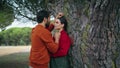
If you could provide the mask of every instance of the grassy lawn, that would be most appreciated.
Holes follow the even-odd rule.
[[[29,52],[24,52],[20,53],[16,53],[2,56],[0,56],[0,67],[5,68],[29,68],[28,63],[29,56]]]

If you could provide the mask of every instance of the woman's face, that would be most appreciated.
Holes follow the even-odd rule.
[[[55,22],[55,29],[57,30],[61,30],[59,29],[63,28],[64,25],[62,24],[61,23],[59,19],[56,19]]]

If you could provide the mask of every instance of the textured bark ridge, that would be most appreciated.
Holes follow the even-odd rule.
[[[103,0],[99,0],[95,1],[92,1],[90,5],[91,10],[90,21],[90,26],[91,26],[89,31],[88,44],[89,48],[87,49],[88,51],[87,50],[89,58],[89,59],[91,62],[91,63],[90,67],[93,68],[116,68],[115,59],[116,61],[116,47],[117,49],[116,42],[116,36],[117,32],[116,34],[115,29],[116,26],[115,21],[117,14],[118,10],[117,12],[118,7],[117,9],[117,3],[115,1],[111,0],[107,0],[101,1]]]

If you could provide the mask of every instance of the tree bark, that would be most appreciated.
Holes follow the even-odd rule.
[[[88,56],[90,63],[90,68],[117,68],[116,63],[115,65],[116,61],[115,61],[116,59],[116,47],[117,49],[116,45],[117,33],[115,31],[116,24],[115,23],[116,18],[118,10],[116,9],[120,9],[116,6],[118,6],[117,1],[117,0],[91,0],[90,6],[91,11],[89,12],[91,12],[90,19],[90,27],[88,39],[88,46],[89,48],[87,50]]]
[[[120,41],[119,37],[120,38],[119,34],[120,22],[118,21],[119,17],[117,14],[120,14],[118,10],[120,9],[118,6],[119,6],[120,2],[119,2],[116,0],[112,1],[114,0],[79,0],[75,1],[71,0],[72,1],[64,0],[65,1],[61,0],[57,1],[58,0],[53,0],[51,7],[53,8],[49,8],[52,9],[55,13],[58,12],[64,12],[69,22],[69,32],[70,36],[74,39],[73,47],[72,45],[70,52],[71,62],[72,68],[118,68],[120,62],[117,60],[120,60],[120,52],[119,54],[120,49],[118,47]],[[116,30],[117,28],[117,32]]]

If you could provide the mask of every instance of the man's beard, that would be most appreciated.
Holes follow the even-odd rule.
[[[45,23],[46,28],[48,28],[50,24],[51,23],[47,21],[46,25]]]

